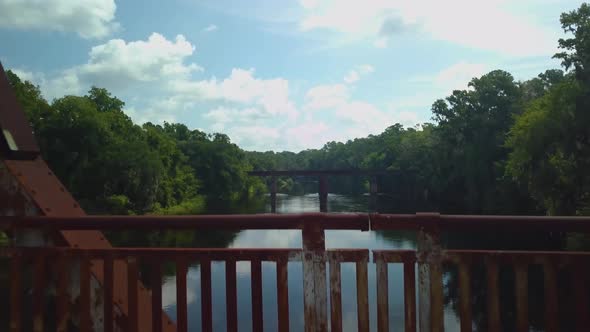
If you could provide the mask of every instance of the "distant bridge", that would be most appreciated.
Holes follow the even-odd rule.
[[[327,212],[327,201],[328,189],[327,176],[366,176],[370,177],[369,190],[371,197],[371,205],[374,205],[378,191],[377,182],[377,176],[390,173],[389,171],[383,170],[343,169],[334,169],[332,170],[270,170],[252,171],[247,174],[252,176],[267,177],[271,177],[270,195],[271,197],[271,212],[275,214],[276,210],[277,177],[282,176],[299,177],[303,176],[318,177],[319,186],[318,190],[320,202],[320,212]]]

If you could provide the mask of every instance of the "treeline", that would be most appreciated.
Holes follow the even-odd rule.
[[[168,124],[160,125],[146,123],[141,126],[134,124],[123,111],[124,103],[104,89],[94,87],[84,96],[66,96],[49,102],[44,99],[38,87],[8,71],[8,79],[28,117],[40,146],[44,158],[55,173],[89,213],[98,214],[140,214],[149,213],[172,214],[195,214],[214,209],[218,202],[223,201],[225,205],[251,196],[265,190],[259,179],[247,176],[247,171],[252,169],[242,150],[224,134],[207,134],[198,130],[189,130],[184,124]]]
[[[432,107],[432,122],[411,129],[395,123],[380,134],[344,142],[329,142],[322,148],[298,152],[244,152],[224,134],[207,134],[176,123],[135,125],[123,111],[124,103],[104,89],[94,87],[84,96],[66,96],[49,102],[44,99],[39,88],[8,71],[8,77],[31,122],[46,161],[89,213],[130,214],[157,213],[178,214],[216,212],[216,202],[228,203],[259,195],[267,188],[261,180],[247,175],[248,170],[289,169],[385,169],[391,172],[379,178],[379,190],[390,196],[403,211],[435,211],[455,213],[581,215],[590,213],[590,7],[584,3],[579,9],[561,15],[561,24],[568,37],[558,41],[561,52],[553,56],[562,61],[563,69],[551,69],[527,81],[516,81],[510,73],[498,69],[469,82],[469,89],[455,91],[444,99],[435,101]],[[359,194],[367,191],[367,178],[331,178],[330,187],[332,192]],[[315,189],[315,184],[299,179],[284,178],[279,180],[279,190],[290,193],[301,193]]]
[[[561,60],[564,70],[556,69],[548,70],[532,79],[518,83],[509,72],[496,70],[471,81],[468,89],[455,91],[444,99],[435,101],[432,107],[432,122],[414,128],[404,128],[398,124],[392,125],[381,134],[352,140],[345,143],[329,142],[322,149],[307,150],[299,153],[249,152],[252,163],[256,169],[339,169],[346,168],[387,169],[392,173],[379,179],[380,191],[391,195],[403,211],[438,211],[447,213],[526,214],[546,213],[552,215],[581,215],[590,213],[590,7],[584,3],[579,9],[561,15],[561,25],[568,38],[558,40],[561,51],[553,57]],[[352,193],[366,192],[366,179],[352,178],[331,179],[330,191]],[[278,187],[287,192],[301,190],[302,185],[293,180],[281,179]]]

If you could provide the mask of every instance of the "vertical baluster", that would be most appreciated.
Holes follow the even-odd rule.
[[[357,300],[358,322],[358,330],[368,332],[369,330],[369,318],[368,295],[368,275],[367,268],[368,262],[365,260],[356,263],[356,270],[357,292]]]
[[[384,261],[382,256],[378,255],[376,258],[376,266],[377,280],[376,284],[377,292],[377,323],[379,332],[385,332],[389,331],[389,317],[388,294],[388,269],[387,262]]]
[[[103,270],[104,274],[104,332],[114,332],[114,313],[113,309],[114,295],[114,281],[113,262],[114,264],[113,256],[107,254],[104,258]]]
[[[42,255],[38,254],[34,257],[33,284],[33,290],[32,294],[33,298],[33,332],[43,332],[44,323],[45,295],[45,278],[47,277],[45,271],[45,263],[46,257]]]
[[[187,316],[187,278],[188,266],[186,261],[183,257],[177,261],[176,266],[176,286],[177,308],[177,330],[180,332],[187,332],[188,327]]]
[[[138,263],[136,257],[129,257],[127,262],[128,278],[128,332],[138,332],[138,320],[139,316],[138,307]]]
[[[277,268],[277,295],[278,317],[278,332],[289,332],[289,310],[288,287],[288,263],[286,259],[279,259],[276,264]]]
[[[341,292],[341,269],[340,262],[335,259],[331,257],[330,260],[330,301],[331,329],[332,332],[338,332],[342,331],[342,315]]]
[[[58,277],[57,286],[57,306],[56,310],[57,314],[56,320],[57,332],[67,332],[68,327],[69,311],[68,313],[69,297],[68,289],[70,269],[68,265],[68,259],[65,254],[61,254],[58,259],[57,266],[57,273]]]
[[[10,332],[21,332],[22,296],[22,258],[18,253],[12,256],[11,264],[10,279],[11,295],[10,293],[11,300],[10,327]]]
[[[91,297],[90,280],[91,276],[90,269],[90,261],[88,257],[83,254],[80,258],[80,330],[83,332],[92,332],[91,309]]]
[[[586,266],[580,263],[572,265],[572,270],[574,295],[576,318],[576,331],[580,332],[583,331],[588,331],[590,325],[587,296],[588,298],[588,289],[586,285],[587,279],[587,273]]]
[[[498,274],[499,270],[497,261],[493,258],[489,258],[486,262],[487,266],[487,294],[488,326],[488,331],[493,332],[497,332],[502,331],[502,327],[500,319],[499,300],[499,283]]]
[[[152,261],[151,268],[152,305],[152,332],[162,332],[162,278],[161,263],[156,259]]]
[[[416,293],[415,278],[416,280],[415,271],[415,264],[414,259],[405,259],[403,265],[404,263],[404,295],[405,327],[405,332],[416,332]]]
[[[471,298],[471,281],[470,266],[464,262],[460,262],[458,266],[459,282],[459,296],[460,316],[461,332],[472,332],[472,321]]]
[[[431,262],[429,266],[430,268],[430,277],[431,309],[431,317],[432,321],[431,326],[433,332],[437,331],[444,331],[444,309],[443,292],[442,271],[442,267],[439,260],[438,264],[437,262]]]
[[[552,262],[548,261],[543,264],[544,274],[545,319],[545,332],[555,332],[559,331],[558,322],[559,315],[558,310],[558,305],[557,282],[555,266]]]
[[[226,301],[227,313],[226,317],[227,323],[227,332],[237,332],[237,295],[236,272],[236,261],[232,259],[228,259],[225,264],[226,270]]]
[[[203,259],[200,263],[201,275],[201,311],[202,319],[201,317],[202,329],[203,332],[212,332],[212,313],[211,272],[211,261],[207,259]]]
[[[261,261],[257,259],[251,260],[251,275],[252,309],[252,326],[254,332],[263,331],[263,319],[262,284],[261,265]]]
[[[515,266],[515,283],[516,299],[517,321],[517,332],[529,332],[528,311],[528,266],[523,263],[516,263]]]

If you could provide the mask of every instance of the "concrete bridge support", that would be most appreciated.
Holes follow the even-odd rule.
[[[319,177],[319,191],[318,189],[319,196],[320,208],[320,212],[328,212],[327,200],[328,198],[328,185],[327,176],[323,175]]]

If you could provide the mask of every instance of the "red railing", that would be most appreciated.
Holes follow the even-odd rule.
[[[212,331],[211,261],[225,262],[226,314],[227,331],[238,331],[237,307],[236,262],[250,261],[251,273],[252,331],[260,331],[264,329],[262,261],[276,264],[278,331],[289,331],[288,263],[293,261],[302,262],[305,331],[342,330],[341,263],[356,263],[357,325],[358,331],[369,331],[368,269],[376,269],[377,305],[377,331],[389,331],[388,264],[403,264],[405,331],[440,331],[444,330],[443,267],[449,264],[457,267],[459,279],[458,312],[462,331],[472,331],[472,266],[483,261],[486,269],[488,331],[500,331],[510,328],[502,323],[500,311],[498,270],[502,266],[512,266],[515,274],[516,331],[529,331],[528,302],[528,270],[530,265],[542,265],[544,273],[546,331],[559,331],[557,271],[564,269],[573,270],[572,282],[577,291],[574,297],[577,329],[584,332],[589,325],[586,269],[590,256],[589,252],[443,250],[440,241],[440,232],[475,231],[529,232],[590,232],[590,218],[578,217],[449,216],[434,214],[400,215],[354,214],[299,214],[292,215],[161,216],[112,216],[64,218],[54,217],[0,217],[0,229],[12,234],[41,230],[47,234],[64,230],[191,230],[296,229],[302,231],[302,248],[279,249],[140,248],[87,249],[67,248],[25,248],[16,243],[13,247],[0,250],[0,256],[10,258],[10,331],[22,331],[22,296],[24,267],[31,265],[33,273],[32,293],[35,298],[45,298],[48,288],[55,287],[56,317],[49,317],[42,300],[35,302],[31,311],[34,331],[43,331],[47,318],[54,318],[58,331],[67,332],[68,322],[75,321],[81,331],[97,330],[138,332],[138,324],[143,312],[162,312],[162,265],[169,263],[175,264],[177,280],[177,315],[175,323],[163,315],[151,315],[152,331],[161,331],[174,323],[178,331],[187,331],[187,271],[190,264],[199,262],[201,278],[201,331]],[[374,250],[371,257],[375,265],[369,264],[370,254],[368,249],[325,249],[324,230],[355,230],[364,231],[369,230],[409,230],[417,232],[417,250]],[[138,300],[139,263],[148,263],[151,286],[151,304],[144,308]],[[92,282],[90,266],[102,266],[104,284],[98,288]],[[114,275],[114,264],[125,264],[125,275]],[[98,325],[97,311],[102,311],[103,326]],[[77,303],[77,310],[71,311],[71,302]],[[97,310],[96,298],[104,299]],[[123,287],[124,292],[114,292],[115,287]],[[125,306],[125,310],[118,310],[117,306]]]

